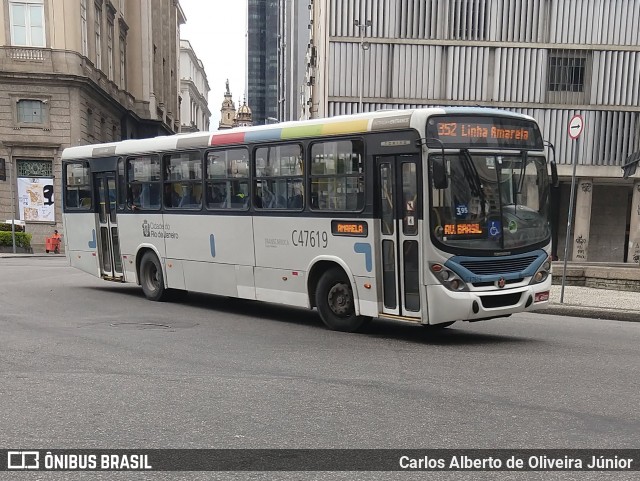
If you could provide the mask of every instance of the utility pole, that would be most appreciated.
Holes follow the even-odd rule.
[[[12,219],[12,238],[13,252],[15,255],[16,251],[15,224],[15,218],[16,214],[15,207],[14,181],[13,170],[13,160],[12,149],[13,148],[9,147],[9,175],[10,187]]]
[[[363,107],[364,72],[364,52],[370,48],[370,44],[364,40],[367,28],[371,27],[372,23],[371,20],[367,20],[362,24],[357,18],[354,22],[355,27],[359,29],[360,44],[359,57],[358,86],[359,94],[359,104],[358,113],[362,113]]]

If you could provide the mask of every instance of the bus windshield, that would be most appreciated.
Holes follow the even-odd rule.
[[[520,154],[472,153],[465,149],[453,154],[441,154],[431,154],[432,172],[440,172],[441,181],[431,179],[431,211],[430,226],[434,241],[446,250],[466,251],[481,250],[490,251],[513,250],[539,244],[549,239],[550,229],[548,220],[549,206],[549,181],[544,157],[524,151]]]

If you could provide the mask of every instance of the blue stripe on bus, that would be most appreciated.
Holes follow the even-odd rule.
[[[367,272],[372,272],[372,252],[371,245],[367,243],[356,243],[354,246],[354,252],[365,255],[365,265]]]
[[[275,129],[252,131],[247,131],[245,134],[245,142],[255,142],[274,141],[281,140],[282,130],[281,128],[273,128]]]
[[[92,249],[95,249],[97,245],[96,240],[96,232],[94,228],[92,231],[92,240],[88,242],[88,247]]]

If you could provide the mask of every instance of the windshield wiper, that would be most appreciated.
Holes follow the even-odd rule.
[[[466,179],[467,179],[472,195],[476,197],[480,200],[481,211],[483,218],[486,214],[485,203],[485,196],[478,172],[468,149],[461,149],[462,157],[462,164]]]
[[[520,177],[518,181],[518,187],[517,194],[521,194],[522,192],[525,177],[526,169],[529,159],[528,155],[528,151],[522,151],[522,165],[521,170]]]

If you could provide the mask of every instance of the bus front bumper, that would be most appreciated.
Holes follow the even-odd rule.
[[[551,285],[551,276],[543,283],[505,290],[495,291],[481,291],[453,292],[440,285],[427,285],[427,304],[429,316],[428,324],[438,324],[446,322],[463,320],[474,321],[505,316],[520,312],[531,311],[546,307],[549,303],[549,297]]]

